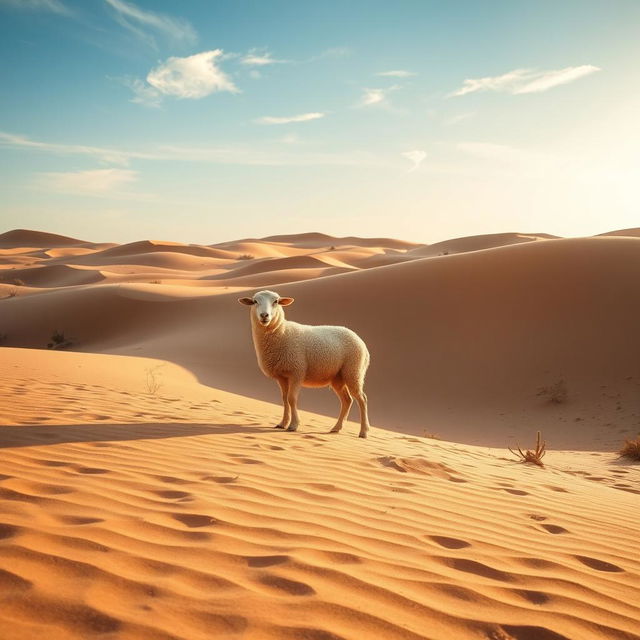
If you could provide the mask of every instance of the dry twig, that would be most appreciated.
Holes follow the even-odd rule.
[[[524,453],[521,448],[517,445],[517,452],[509,448],[509,451],[521,459],[522,462],[527,463],[532,463],[537,465],[543,467],[542,459],[546,452],[546,441],[541,441],[541,432],[538,430],[537,435],[536,447],[534,451],[526,450]]]

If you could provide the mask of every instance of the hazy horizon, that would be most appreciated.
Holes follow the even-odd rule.
[[[457,3],[356,1],[303,5],[284,1],[259,4],[243,1],[228,3],[104,0],[88,3],[71,0],[0,0],[4,99],[0,105],[1,229],[30,228],[97,241],[125,242],[147,238],[211,244],[234,239],[316,231],[332,235],[395,237],[424,243],[477,234],[513,232],[584,236],[637,226],[637,174],[640,158],[640,137],[635,118],[640,100],[637,65],[640,6],[637,2],[526,2]]]

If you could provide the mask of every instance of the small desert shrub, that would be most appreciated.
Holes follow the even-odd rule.
[[[567,400],[568,392],[566,381],[562,378],[550,385],[541,387],[538,390],[537,395],[547,398],[549,402],[557,404],[563,403]]]
[[[521,448],[517,445],[517,451],[513,451],[510,447],[509,451],[521,459],[521,462],[528,463],[532,463],[537,465],[543,467],[542,459],[546,452],[546,442],[541,440],[541,432],[538,430],[537,435],[536,447],[534,451],[528,450],[523,452]]]
[[[13,287],[9,289],[7,293],[9,298],[15,297],[18,295],[18,291],[17,287]]]
[[[237,260],[250,260],[254,259],[255,256],[251,254],[242,254],[237,257]]]
[[[640,435],[634,440],[626,440],[625,443],[619,452],[619,455],[634,461],[640,461]]]
[[[65,336],[64,332],[59,331],[56,329],[51,336],[50,341],[47,345],[47,348],[52,349],[60,349],[68,347],[72,345],[72,340]]]
[[[18,278],[14,278],[16,279],[13,279],[12,283],[17,286],[26,286],[24,281]]]
[[[158,285],[162,284],[161,280],[154,280],[149,283],[151,284],[156,284]]]
[[[145,389],[147,393],[151,395],[155,395],[158,391],[162,385],[162,383],[159,378],[158,370],[163,365],[158,365],[158,366],[145,369]]]
[[[335,251],[336,249],[337,248],[333,245],[331,245],[329,249],[329,251]]]
[[[433,439],[438,440],[440,440],[440,438],[438,434],[430,432],[428,432],[425,430],[424,429],[423,436],[425,438]]]

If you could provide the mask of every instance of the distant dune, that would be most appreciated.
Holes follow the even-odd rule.
[[[0,456],[0,640],[84,640],[94,638],[137,640],[388,640],[637,640],[640,590],[637,536],[640,525],[640,466],[616,455],[624,440],[640,435],[640,231],[630,229],[588,238],[562,239],[545,234],[507,233],[459,238],[428,245],[383,238],[334,237],[316,233],[241,240],[209,246],[145,240],[128,244],[94,243],[37,231],[15,230],[0,235],[0,387],[3,399]],[[327,434],[337,415],[337,400],[327,389],[302,392],[303,426],[295,435],[272,430],[280,414],[278,386],[259,373],[252,345],[248,311],[236,298],[267,287],[296,298],[286,317],[307,324],[346,324],[366,339],[372,359],[366,385],[373,427],[370,439],[360,440],[353,422],[338,436]],[[539,430],[549,447],[544,467],[521,464],[506,447],[532,447]]]

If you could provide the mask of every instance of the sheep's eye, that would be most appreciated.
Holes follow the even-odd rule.
[[[273,302],[274,306],[276,304],[278,304],[278,300],[274,300]]]

